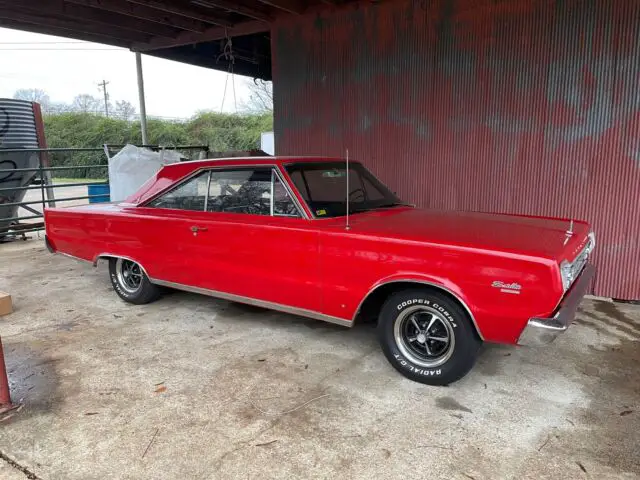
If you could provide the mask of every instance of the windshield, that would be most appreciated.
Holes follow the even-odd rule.
[[[347,201],[347,187],[346,162],[342,161],[334,162],[306,162],[287,165],[286,169],[293,182],[315,216],[319,218],[342,216],[346,215]],[[363,166],[357,162],[349,162],[349,213],[357,213],[375,209],[386,208],[405,204]]]

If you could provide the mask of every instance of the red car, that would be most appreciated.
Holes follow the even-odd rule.
[[[443,386],[461,378],[472,368],[482,342],[536,345],[550,342],[569,325],[595,271],[588,261],[596,240],[586,222],[564,219],[467,212],[422,210],[404,203],[360,163],[339,159],[272,157],[185,162],[166,166],[123,203],[46,209],[46,241],[48,249],[94,263],[107,258],[113,289],[127,302],[142,304],[156,300],[166,286],[296,314],[349,327],[362,320],[377,319],[379,341],[389,362],[406,377],[424,383]]]

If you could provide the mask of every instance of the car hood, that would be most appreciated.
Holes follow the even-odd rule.
[[[524,216],[474,212],[437,211],[409,208],[397,208],[386,210],[371,211],[351,216],[352,231],[365,234],[402,240],[428,243],[546,258],[558,261],[573,260],[586,244],[589,231],[589,224],[579,221],[573,221],[573,234],[567,242],[567,231],[570,227],[572,220],[543,217]]]

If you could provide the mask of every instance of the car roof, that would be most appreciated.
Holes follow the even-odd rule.
[[[315,157],[309,156],[263,156],[261,157],[238,157],[177,162],[163,166],[155,175],[136,192],[125,199],[125,203],[139,204],[145,202],[154,196],[166,190],[199,170],[216,167],[270,166],[304,162],[333,162],[337,161],[344,162],[345,159],[319,156]]]
[[[327,162],[346,161],[342,158],[321,156],[260,156],[258,157],[233,157],[214,159],[208,159],[173,163],[165,166],[165,168],[169,168],[175,166],[188,164],[193,170],[210,167],[221,166],[249,166],[272,165],[279,165],[303,162]]]

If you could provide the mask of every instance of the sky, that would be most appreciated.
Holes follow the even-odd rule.
[[[71,103],[75,95],[87,93],[97,97],[103,95],[97,84],[106,79],[110,101],[126,100],[132,103],[138,112],[138,99],[135,54],[125,49],[70,39],[9,29],[0,28],[0,98],[12,98],[15,90],[35,88],[44,90],[54,103]],[[227,73],[142,55],[147,115],[175,118],[188,118],[200,110],[221,110]],[[227,92],[224,102],[224,112],[235,112],[232,86],[235,82],[238,109],[248,98],[247,78],[235,75],[235,79],[229,76]]]

